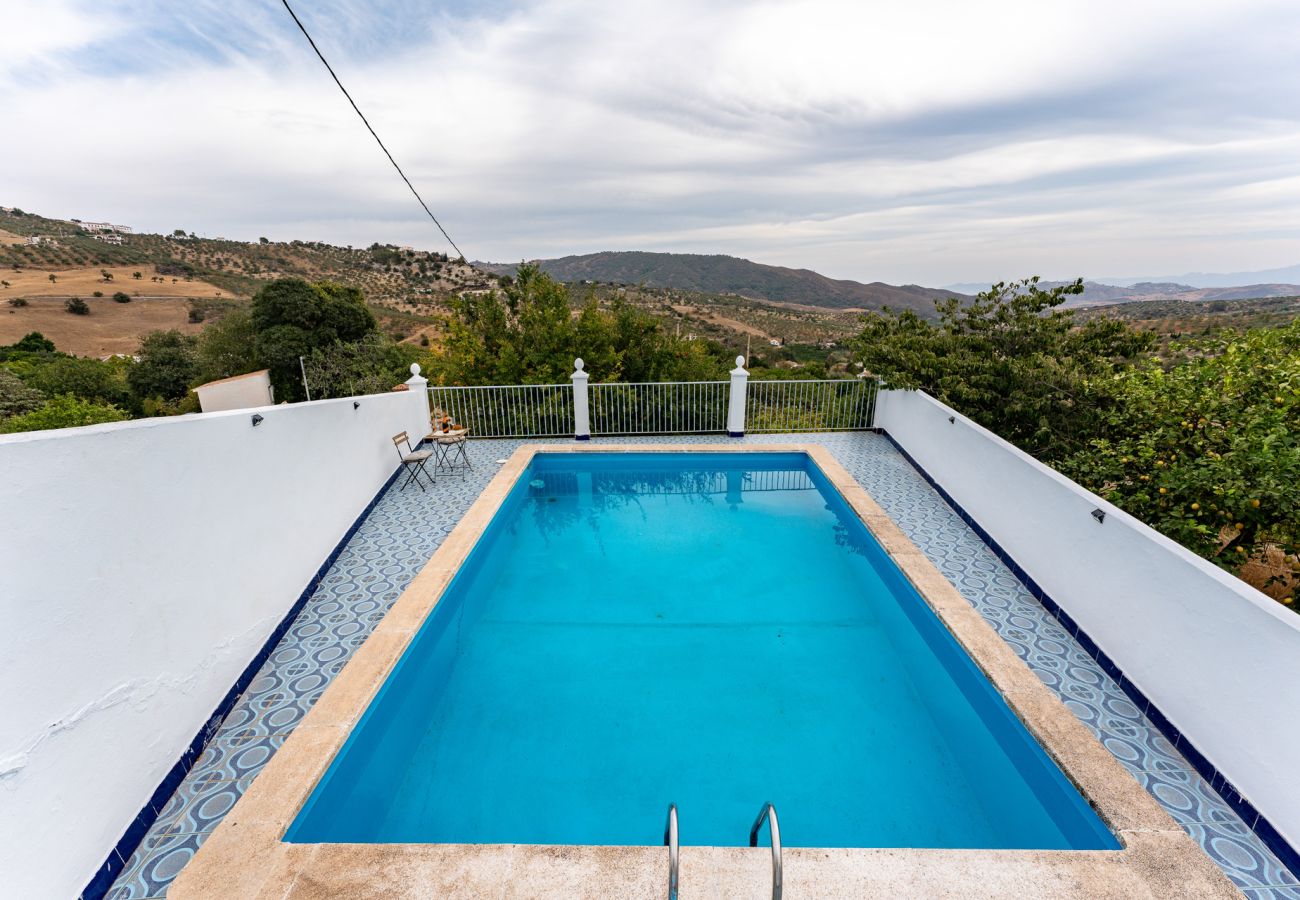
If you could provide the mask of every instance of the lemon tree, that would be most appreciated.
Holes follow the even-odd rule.
[[[1261,328],[1216,339],[1186,343],[1179,348],[1185,361],[1167,370],[1153,360],[1106,379],[1105,390],[1116,401],[1100,418],[1090,446],[1054,463],[1058,469],[1175,540],[1233,572],[1253,568],[1249,580],[1294,608],[1300,604],[1300,414],[1300,324],[1299,320],[1284,328]]]

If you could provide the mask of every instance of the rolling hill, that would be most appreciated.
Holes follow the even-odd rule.
[[[361,288],[385,332],[397,340],[426,341],[435,336],[446,315],[447,301],[462,294],[485,291],[496,285],[496,278],[444,254],[376,243],[367,248],[342,247],[314,241],[246,241],[201,238],[178,229],[170,235],[131,233],[114,236],[112,243],[98,240],[72,220],[54,219],[19,210],[0,208],[0,345],[37,329],[67,351],[90,356],[133,351],[143,333],[158,328],[197,332],[198,326],[247,301],[265,282],[283,276],[335,281]],[[88,316],[68,316],[63,303],[73,296],[92,304]],[[129,303],[100,302],[120,291],[132,297]]]
[[[935,301],[962,294],[914,285],[895,286],[879,282],[866,284],[857,281],[833,279],[810,270],[767,265],[732,256],[624,251],[610,251],[536,261],[544,271],[563,282],[598,282],[684,290],[835,309],[911,309],[922,315],[933,316]],[[511,274],[517,265],[478,262],[474,265],[497,274]]]

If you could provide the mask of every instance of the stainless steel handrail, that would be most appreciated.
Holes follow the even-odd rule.
[[[757,847],[757,838],[764,821],[768,823],[770,832],[772,852],[773,882],[772,895],[773,900],[781,900],[783,887],[782,866],[782,856],[779,827],[776,810],[771,802],[767,801],[763,805],[758,814],[750,831],[749,838],[749,847]]]
[[[677,900],[678,896],[679,872],[679,847],[677,809],[675,803],[669,805],[664,837],[664,845],[669,848],[669,863],[668,900]]]

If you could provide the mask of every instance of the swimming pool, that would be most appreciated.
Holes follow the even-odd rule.
[[[816,466],[803,454],[541,454],[517,483],[285,835],[289,842],[657,844],[668,802],[678,803],[683,844],[742,845],[760,802],[777,804],[787,846],[1117,849],[1115,839],[1010,710]]]

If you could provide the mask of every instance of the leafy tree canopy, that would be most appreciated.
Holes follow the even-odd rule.
[[[312,398],[317,399],[385,392],[409,377],[409,365],[423,355],[418,349],[392,341],[376,331],[354,342],[341,342],[322,348],[314,348],[304,363]]]
[[[603,309],[593,297],[575,315],[567,288],[531,264],[522,264],[514,277],[500,292],[464,297],[455,303],[444,355],[438,361],[438,375],[449,384],[516,384],[567,383],[575,357],[582,357],[593,378],[603,381],[696,380],[721,377],[728,367],[722,349],[703,341],[684,341],[668,333],[651,317],[620,301]]]
[[[999,283],[964,307],[955,298],[937,303],[938,323],[926,322],[910,311],[869,313],[853,346],[867,370],[892,388],[923,390],[1035,455],[1050,459],[1079,448],[1093,435],[1099,417],[1110,404],[1105,392],[1094,390],[1096,376],[1110,373],[1151,346],[1152,337],[1111,319],[1096,319],[1078,325],[1069,311],[1057,309],[1069,296],[1083,293],[1082,280],[1043,291],[1036,277],[1009,284]]]
[[[0,420],[13,416],[25,414],[38,408],[43,404],[45,396],[42,392],[28,385],[21,379],[4,368],[0,368]]]
[[[127,379],[133,393],[140,399],[157,398],[172,400],[184,398],[199,371],[196,349],[197,339],[175,330],[150,332],[142,338],[138,359],[128,372]]]
[[[257,354],[263,365],[270,370],[277,397],[291,400],[304,398],[300,377],[298,357],[309,355],[313,349],[327,347],[339,342],[354,342],[376,330],[376,320],[364,303],[360,289],[327,282],[312,284],[296,278],[283,278],[272,282],[260,289],[252,300],[251,317]]]
[[[130,392],[122,366],[94,359],[61,355],[33,366],[25,379],[29,386],[48,396],[67,394],[86,400],[120,406],[129,402]]]
[[[263,367],[257,354],[251,312],[240,309],[229,312],[205,328],[200,335],[197,350],[197,358],[199,369],[198,380],[204,382],[216,380],[258,370]]]
[[[1183,344],[1188,359],[1167,371],[1154,359],[1106,380],[1115,404],[1103,413],[1086,448],[1056,463],[1061,471],[1167,535],[1292,605],[1300,598],[1300,508],[1300,322],[1281,329],[1260,328],[1225,338]]]
[[[54,343],[39,332],[31,332],[15,343],[3,349],[26,352],[54,352],[56,348]]]
[[[79,398],[66,394],[53,397],[36,410],[0,421],[0,433],[12,433],[80,426],[125,420],[129,415],[115,406]]]

